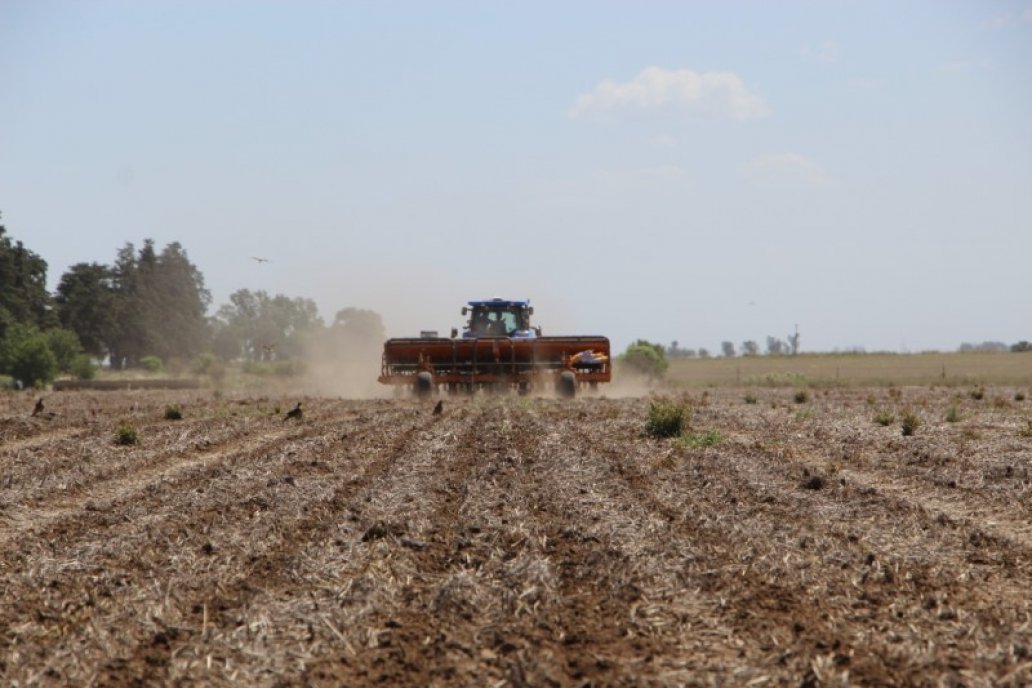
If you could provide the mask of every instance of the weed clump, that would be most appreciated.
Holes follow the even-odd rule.
[[[960,415],[958,409],[956,405],[951,405],[948,410],[945,416],[945,421],[950,423],[954,423],[960,421]]]
[[[895,416],[893,413],[886,411],[882,411],[874,416],[874,422],[879,425],[885,427],[892,425],[895,421]]]
[[[1027,421],[1027,426],[1023,429],[1019,431],[1019,436],[1026,438],[1032,438],[1032,420]]]
[[[126,446],[137,445],[140,441],[138,432],[134,426],[127,422],[123,421],[116,430],[114,440],[115,444],[122,446]]]
[[[724,437],[718,431],[712,430],[708,430],[703,432],[687,432],[682,434],[678,442],[682,447],[689,448],[700,448],[717,446],[724,441]]]
[[[1026,397],[1024,393],[1019,391],[1015,393],[1014,397],[1014,401],[1019,402],[1025,401]]]
[[[687,427],[690,421],[691,410],[686,402],[668,399],[658,399],[650,402],[645,429],[647,435],[660,438],[680,436]]]
[[[747,393],[744,398],[745,404],[756,404],[758,400],[756,396],[751,393]]]
[[[808,402],[810,397],[808,391],[804,389],[799,389],[801,390],[797,390],[793,396],[793,400],[798,404],[802,404]]]
[[[183,417],[181,409],[179,405],[175,404],[176,405],[170,405],[165,408],[164,415],[164,419],[169,420],[181,420]]]
[[[971,390],[969,394],[972,399],[978,401],[984,399],[985,392],[983,388],[978,388]]]
[[[920,424],[920,420],[916,415],[909,411],[903,413],[901,418],[902,434],[905,436],[913,436]]]

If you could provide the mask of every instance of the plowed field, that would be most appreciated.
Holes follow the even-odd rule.
[[[48,395],[45,415],[29,417],[36,397],[9,393],[0,400],[0,682],[7,685],[557,685],[1026,685],[1032,683],[1032,404],[1013,400],[1014,390],[989,390],[981,401],[954,389],[818,391],[798,405],[787,390],[757,390],[758,404],[745,404],[742,391],[722,390],[694,399],[693,437],[662,441],[643,436],[648,399],[446,398],[441,416],[417,401],[307,399],[300,423],[282,419],[294,399],[217,399],[203,392],[68,392]],[[878,411],[899,415],[907,408],[922,421],[913,437],[872,421]],[[137,426],[140,444],[116,447],[112,438],[121,419]],[[164,420],[165,406],[180,402],[184,419]],[[945,422],[951,404],[960,420]]]

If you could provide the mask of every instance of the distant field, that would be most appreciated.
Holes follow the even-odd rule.
[[[874,354],[805,354],[797,356],[761,356],[741,358],[672,359],[667,379],[674,386],[778,386],[800,384],[819,386],[835,386],[929,385],[933,384],[960,385],[974,384],[1023,386],[1032,384],[1032,353],[974,353]]]

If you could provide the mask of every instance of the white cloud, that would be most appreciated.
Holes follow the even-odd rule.
[[[1019,13],[1008,11],[999,12],[985,19],[981,24],[982,28],[989,30],[998,30],[1015,26],[1019,24],[1032,22],[1032,7],[1029,7]]]
[[[808,44],[801,47],[799,51],[800,55],[805,59],[812,60],[825,64],[829,64],[837,62],[839,58],[839,52],[838,45],[833,41],[828,40],[818,45],[812,46]]]
[[[827,186],[830,182],[830,178],[822,166],[812,159],[797,153],[784,153],[757,157],[744,165],[742,169],[745,176],[751,180],[760,182],[777,181],[784,181],[807,184],[813,186]]]
[[[698,72],[688,69],[668,70],[657,67],[647,67],[631,81],[621,83],[609,80],[599,83],[592,92],[579,96],[568,114],[571,119],[606,112],[629,110],[677,109],[692,112],[723,115],[739,120],[761,117],[769,113],[769,108],[763,98],[749,91],[734,72]]]

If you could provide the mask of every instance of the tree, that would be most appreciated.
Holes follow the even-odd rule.
[[[322,329],[323,324],[314,301],[302,298],[290,298],[283,295],[269,296],[267,292],[242,289],[230,295],[230,303],[219,308],[214,321],[214,346],[216,353],[227,359],[243,358],[258,361],[301,355],[306,337]]]
[[[625,352],[619,358],[620,362],[629,369],[638,374],[657,379],[662,377],[670,365],[666,358],[664,347],[660,344],[655,344],[641,338],[630,345]]]
[[[1010,352],[1027,352],[1032,351],[1032,342],[1023,340],[1016,343],[1010,347]]]
[[[85,351],[99,359],[107,355],[110,343],[115,339],[117,298],[114,283],[115,273],[111,267],[96,263],[79,263],[71,267],[61,278],[55,299],[59,321],[63,327],[76,333]]]
[[[9,314],[12,322],[33,325],[41,329],[56,325],[57,321],[53,312],[51,297],[46,287],[47,263],[36,254],[25,248],[21,241],[13,242],[6,234],[6,228],[0,224],[0,309]],[[0,331],[0,337],[4,337],[4,332]],[[5,320],[0,319],[0,327]]]
[[[793,334],[788,335],[788,343],[790,348],[790,352],[792,356],[798,355],[799,351],[800,341],[800,334],[798,330],[798,324]]]
[[[735,348],[734,344],[730,341],[723,341],[721,345],[722,351],[722,355],[727,358],[732,358],[736,356]]]
[[[759,353],[759,348],[757,343],[753,340],[747,340],[742,343],[742,356],[757,356]]]
[[[112,336],[107,344],[113,367],[136,366],[144,355],[155,355],[166,360],[172,357],[190,358],[208,347],[210,334],[205,313],[210,302],[210,294],[205,288],[202,274],[189,261],[186,253],[178,242],[171,243],[159,254],[155,251],[153,241],[148,238],[138,252],[130,242],[119,250],[113,271],[114,303]]]
[[[787,346],[782,340],[772,336],[768,336],[766,341],[767,351],[767,355],[782,355],[786,352]]]

